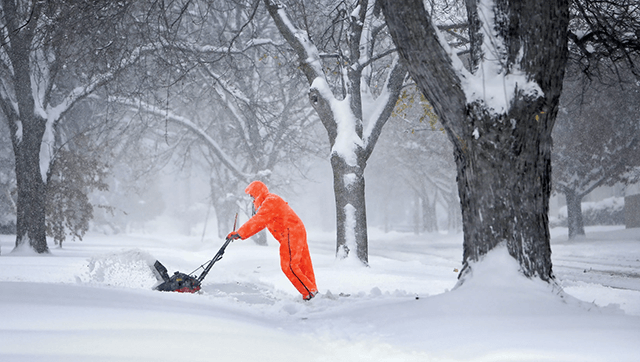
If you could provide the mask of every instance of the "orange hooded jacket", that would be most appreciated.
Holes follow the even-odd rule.
[[[308,247],[305,227],[300,219],[291,208],[280,196],[270,193],[266,185],[259,181],[253,181],[244,191],[254,198],[254,207],[258,212],[235,232],[243,239],[249,238],[266,227],[280,244],[281,269],[298,291],[302,294],[304,299],[311,299],[317,292],[315,277]]]

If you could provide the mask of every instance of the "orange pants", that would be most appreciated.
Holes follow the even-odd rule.
[[[305,299],[317,293],[317,290],[313,268],[307,244],[305,238],[304,242],[293,243],[289,240],[281,242],[279,250],[282,270],[297,290],[302,294]]]

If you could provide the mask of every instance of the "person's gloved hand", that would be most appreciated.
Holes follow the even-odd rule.
[[[227,239],[235,240],[236,239],[242,239],[242,237],[236,232],[232,232],[228,234],[226,238]]]

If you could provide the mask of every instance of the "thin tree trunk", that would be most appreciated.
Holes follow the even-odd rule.
[[[421,203],[421,199],[418,195],[418,194],[414,192],[415,195],[413,205],[414,212],[413,213],[413,227],[414,233],[415,235],[419,235],[421,231],[421,218],[421,207],[422,209]]]
[[[436,208],[436,198],[438,192],[434,193],[433,201],[430,201],[428,197],[425,196],[422,200],[422,208],[423,216],[422,214],[423,222],[423,227],[424,231],[429,232],[434,232],[438,231],[438,226]]]
[[[573,239],[579,236],[584,236],[585,234],[584,224],[582,211],[581,206],[582,199],[583,197],[572,190],[568,190],[565,194],[567,206],[567,213],[568,235],[569,239]]]
[[[444,194],[447,205],[447,229],[449,233],[456,233],[461,231],[461,227],[460,222],[461,222],[460,215],[460,204],[457,199],[456,195],[455,191],[448,192]]]

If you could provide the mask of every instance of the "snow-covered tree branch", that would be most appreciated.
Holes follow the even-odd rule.
[[[293,49],[309,85],[309,99],[327,132],[331,149],[331,160],[334,176],[334,188],[337,218],[337,253],[339,257],[357,256],[365,265],[368,261],[368,251],[364,181],[364,170],[384,125],[393,110],[406,74],[404,67],[400,62],[392,61],[386,77],[380,85],[378,94],[373,95],[372,84],[367,82],[373,65],[375,37],[382,34],[378,29],[381,22],[373,15],[373,6],[367,1],[359,1],[352,7],[342,3],[338,5],[346,15],[341,21],[350,29],[345,37],[340,39],[336,49],[319,50],[308,32],[297,25],[285,6],[278,1],[266,0],[264,2],[280,33]],[[337,63],[335,84],[330,80],[324,71],[325,67],[333,67],[332,61]],[[391,56],[389,49],[383,47],[381,51]],[[320,54],[336,54],[329,58]]]
[[[81,100],[115,79],[118,73],[136,63],[144,53],[155,50],[154,44],[137,37],[126,27],[136,22],[129,11],[135,11],[132,4],[125,2],[107,3],[96,6],[87,3],[59,2],[46,2],[26,0],[15,1],[9,0],[0,2],[0,11],[3,19],[0,23],[3,39],[0,55],[0,106],[10,130],[15,159],[18,196],[17,228],[16,247],[27,245],[40,253],[48,251],[45,234],[45,207],[46,179],[52,159],[56,128],[65,114]],[[130,39],[123,36],[126,31]]]

